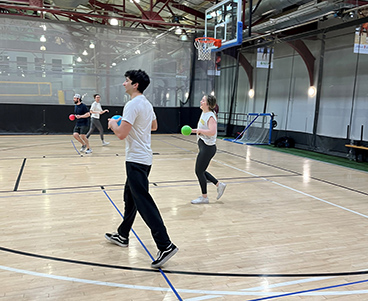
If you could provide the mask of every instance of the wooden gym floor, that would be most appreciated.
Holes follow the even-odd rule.
[[[106,140],[112,143],[102,148],[97,132],[90,139],[94,154],[81,157],[73,147],[72,136],[0,136],[0,234],[0,300],[218,300],[368,300],[368,173],[264,149],[218,140],[218,151],[209,168],[210,172],[228,185],[222,199],[216,200],[216,189],[212,184],[208,186],[210,205],[191,205],[190,201],[201,194],[194,172],[194,166],[197,150],[194,136],[186,137],[179,135],[153,135],[152,146],[155,154],[150,180],[150,190],[164,218],[170,237],[180,250],[164,267],[162,271],[151,269],[150,264],[157,251],[148,229],[138,214],[133,228],[139,240],[131,233],[129,248],[121,248],[105,240],[104,233],[114,231],[122,219],[117,209],[123,213],[122,197],[125,179],[124,156],[125,143],[108,134]]]

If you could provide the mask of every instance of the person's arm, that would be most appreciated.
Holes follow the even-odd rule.
[[[158,128],[158,124],[157,119],[156,119],[152,121],[151,130],[152,131],[156,131]]]
[[[95,113],[99,113],[101,115],[107,112],[110,112],[108,111],[110,110],[106,109],[98,112]]]
[[[132,127],[132,125],[126,121],[124,120],[122,120],[120,126],[117,124],[120,119],[109,119],[108,124],[108,128],[112,130],[117,137],[121,140],[125,139],[128,135]]]
[[[216,134],[217,124],[217,123],[213,117],[209,117],[211,118],[208,121],[208,130],[204,129],[192,129],[192,133],[202,134],[208,136],[212,136]]]
[[[100,114],[101,115],[107,112],[110,112],[108,111],[110,110],[106,109],[102,111],[93,111],[91,108],[90,113],[95,114]]]
[[[85,114],[81,115],[76,115],[77,120],[78,119],[83,118],[89,118],[90,116],[90,112],[86,112]]]

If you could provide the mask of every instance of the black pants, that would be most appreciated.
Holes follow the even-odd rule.
[[[99,119],[91,117],[91,121],[90,128],[86,136],[87,138],[88,139],[90,135],[91,135],[95,128],[97,128],[100,134],[100,137],[102,141],[104,141],[103,130],[102,124],[101,123]]]
[[[214,156],[216,153],[217,149],[216,145],[209,146],[205,144],[203,140],[199,138],[198,143],[199,152],[197,156],[195,168],[195,172],[200,184],[202,194],[207,194],[207,179],[211,182],[216,185],[218,181],[218,180],[209,173],[206,170],[211,160]]]
[[[127,177],[125,185],[124,194],[125,209],[124,210],[124,219],[118,229],[118,233],[123,237],[128,238],[131,229],[136,216],[137,210],[144,221],[150,229],[153,238],[159,250],[164,250],[169,246],[171,242],[159,211],[153,199],[149,193],[149,183],[148,178],[151,168],[151,166],[141,164],[132,162],[126,162],[126,171]]]

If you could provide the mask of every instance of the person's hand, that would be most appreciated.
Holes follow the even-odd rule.
[[[109,118],[108,121],[108,129],[111,129],[112,130],[113,125],[116,124],[116,127],[114,128],[118,127],[117,123],[121,120],[122,120],[122,117],[118,118],[120,119],[115,119]]]
[[[81,118],[81,115],[75,115],[76,118],[79,119]]]

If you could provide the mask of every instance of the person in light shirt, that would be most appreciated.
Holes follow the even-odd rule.
[[[149,192],[149,183],[148,178],[151,169],[153,158],[151,146],[151,131],[156,131],[158,127],[157,120],[152,105],[143,94],[150,82],[149,76],[143,70],[130,70],[125,73],[126,80],[123,84],[128,95],[132,98],[124,107],[122,118],[117,119],[109,119],[108,126],[120,140],[126,139],[126,181],[124,191],[124,201],[125,205],[124,214],[124,219],[118,228],[116,233],[106,233],[105,238],[109,241],[122,247],[128,247],[129,241],[129,236],[137,211],[151,231],[152,236],[158,249],[157,259],[151,263],[151,267],[155,268],[159,268],[177,253],[178,249],[171,241],[158,208]],[[117,124],[121,119],[121,125]]]
[[[218,181],[213,175],[206,171],[217,150],[216,144],[217,130],[217,118],[218,108],[215,96],[209,95],[204,95],[200,103],[200,107],[202,111],[197,127],[197,129],[192,129],[192,133],[196,133],[199,152],[198,153],[195,166],[195,172],[199,182],[202,194],[196,199],[191,201],[192,204],[209,204],[209,199],[207,193],[207,180],[213,183],[217,188],[217,199],[219,199],[223,194],[227,184]]]
[[[90,128],[86,136],[87,140],[95,129],[96,128],[98,129],[102,143],[103,146],[107,145],[110,143],[104,141],[104,136],[103,129],[102,125],[100,121],[100,115],[101,115],[110,111],[108,109],[102,110],[101,103],[100,105],[100,100],[101,98],[99,94],[95,94],[94,96],[94,100],[95,100],[92,104],[90,109],[91,117],[91,121]]]

